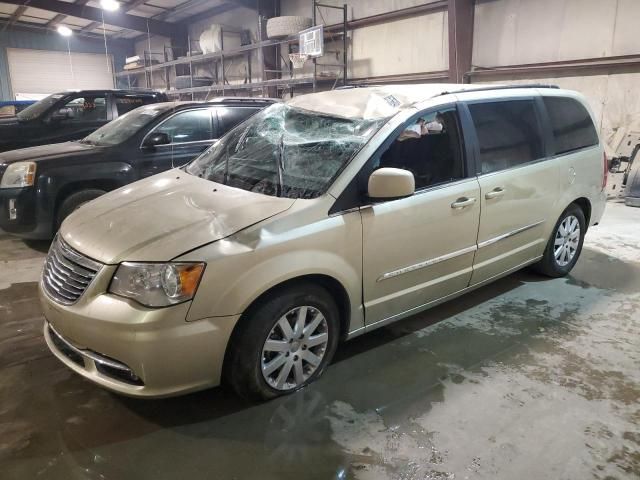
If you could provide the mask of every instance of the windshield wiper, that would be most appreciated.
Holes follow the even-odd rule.
[[[280,140],[276,162],[278,171],[278,196],[281,197],[283,193],[283,184],[284,162],[284,151],[285,153],[284,144],[284,134],[282,134]]]

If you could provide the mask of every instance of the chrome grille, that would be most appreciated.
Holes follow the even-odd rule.
[[[44,290],[53,300],[64,305],[72,305],[79,299],[103,265],[84,256],[72,249],[57,236],[51,246],[45,262],[42,277],[42,285]]]

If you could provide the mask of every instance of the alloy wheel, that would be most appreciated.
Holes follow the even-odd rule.
[[[562,220],[556,232],[554,244],[554,256],[555,260],[560,267],[564,267],[570,263],[574,258],[578,249],[580,240],[580,224],[578,218],[571,214]]]
[[[262,349],[261,370],[265,380],[272,388],[283,391],[296,389],[309,379],[320,366],[326,353],[329,337],[327,320],[317,308],[310,306],[300,306],[291,310],[278,319],[269,334]]]

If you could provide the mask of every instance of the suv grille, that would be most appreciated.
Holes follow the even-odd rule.
[[[51,246],[45,262],[42,277],[42,284],[45,291],[52,299],[64,305],[72,305],[79,299],[103,265],[82,255],[72,249],[57,236]]]

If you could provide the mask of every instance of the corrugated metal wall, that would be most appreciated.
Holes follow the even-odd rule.
[[[19,48],[43,50],[67,51],[67,39],[54,32],[48,32],[37,30],[30,30],[18,28],[12,28],[0,33],[0,99],[8,100],[13,98],[9,75],[6,48]],[[133,43],[128,40],[108,40],[108,52],[113,55],[115,70],[121,70],[124,64],[125,57],[133,53]],[[96,40],[74,35],[71,39],[71,51],[81,53],[104,53],[104,40]],[[33,72],[45,77],[47,72]]]

